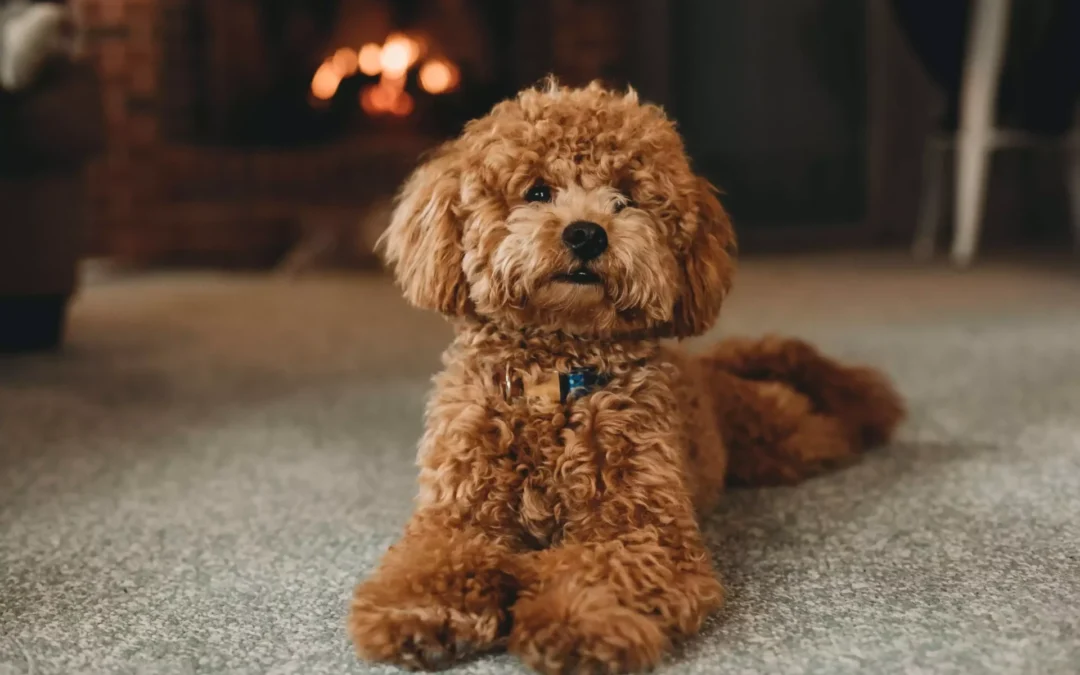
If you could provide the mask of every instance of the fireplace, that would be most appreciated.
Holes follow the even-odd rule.
[[[244,147],[288,147],[336,141],[349,135],[411,132],[433,136],[447,135],[515,88],[521,74],[514,66],[514,31],[518,10],[506,2],[343,0],[191,0],[173,5],[163,43],[165,77],[172,85],[163,91],[165,133],[177,142]]]
[[[101,70],[109,128],[109,153],[91,172],[98,251],[139,260],[256,265],[279,264],[283,259],[355,264],[370,261],[370,245],[382,230],[391,196],[422,153],[507,96],[553,72],[570,85],[599,78],[616,85],[649,77],[639,53],[643,34],[656,34],[638,19],[655,0],[532,0],[107,0],[75,0],[90,29],[88,45]]]

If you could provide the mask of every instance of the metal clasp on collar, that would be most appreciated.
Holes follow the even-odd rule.
[[[516,377],[509,362],[504,369],[501,385],[505,399],[509,401],[523,396],[528,399],[540,399],[562,404],[570,398],[583,396],[605,385],[611,379],[607,375],[599,373],[595,367],[574,368],[568,372],[546,372],[532,378],[527,379]]]

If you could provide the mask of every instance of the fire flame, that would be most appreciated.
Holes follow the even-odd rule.
[[[324,101],[331,99],[336,93],[338,89],[342,78],[337,73],[332,63],[324,62],[316,72],[311,83],[311,91],[315,98]]]
[[[358,66],[358,55],[356,51],[349,47],[343,47],[338,49],[330,60],[331,64],[338,76],[342,79],[353,75],[357,72]]]
[[[451,91],[457,86],[460,78],[460,73],[454,64],[441,59],[432,59],[422,65],[419,72],[419,80],[422,88],[429,93],[437,95]]]
[[[379,76],[379,82],[363,88],[360,97],[360,105],[365,112],[373,116],[387,114],[402,117],[410,115],[415,108],[415,100],[405,89],[407,72],[419,62],[427,48],[422,40],[402,33],[391,33],[382,44],[366,43],[357,51],[350,47],[342,47],[323,62],[314,75],[311,84],[312,96],[321,101],[328,101],[336,95],[342,80],[359,72],[370,77]],[[437,95],[452,91],[460,83],[460,73],[456,65],[446,59],[433,58],[421,64],[418,75],[420,87],[429,94]]]
[[[360,103],[365,112],[374,116],[387,113],[397,116],[405,117],[413,112],[415,105],[413,99],[404,89],[405,85],[405,77],[393,78],[388,77],[384,74],[378,84],[368,86],[361,93]]]
[[[381,55],[382,47],[374,43],[368,43],[361,48],[358,55],[358,65],[360,72],[371,77],[380,74],[382,69],[381,60]]]
[[[395,78],[403,76],[419,57],[420,45],[416,40],[402,34],[392,34],[387,39],[381,51],[381,57],[380,61],[383,74]]]

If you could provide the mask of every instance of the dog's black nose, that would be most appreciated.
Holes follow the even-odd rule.
[[[608,245],[607,235],[604,229],[596,223],[585,221],[577,221],[570,224],[563,230],[562,239],[575,257],[582,261],[588,261],[596,258],[606,250]]]

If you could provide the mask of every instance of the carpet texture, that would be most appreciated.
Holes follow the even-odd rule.
[[[386,280],[372,277],[283,280],[247,276],[173,275],[99,280],[84,291],[71,315],[69,349],[60,355],[0,359],[0,673],[335,673],[394,672],[356,662],[343,631],[347,602],[353,584],[374,565],[408,516],[414,483],[413,457],[425,392],[449,332],[440,319],[407,309]],[[793,488],[734,491],[703,526],[730,594],[726,607],[660,669],[665,673],[1071,673],[1080,670],[1080,275],[991,265],[966,274],[911,268],[888,259],[862,258],[747,262],[717,335],[782,331],[812,338],[836,355],[878,364],[894,375],[913,412],[899,439],[851,468]],[[484,674],[523,671],[512,657],[497,655],[459,665],[452,672]]]

